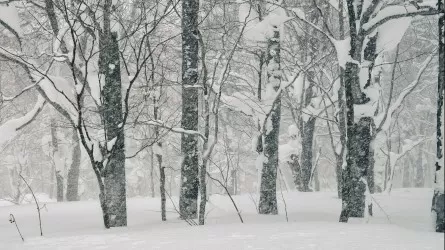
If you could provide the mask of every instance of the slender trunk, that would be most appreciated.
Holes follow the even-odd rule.
[[[442,14],[439,19],[438,25],[439,27],[439,59],[438,90],[437,113],[437,125],[436,129],[437,149],[437,157],[435,167],[436,167],[435,180],[435,186],[432,204],[432,210],[436,217],[435,226],[436,232],[445,232],[445,206],[444,183],[444,136],[444,113],[445,79],[445,37],[444,39],[445,31],[445,9],[443,0],[438,0],[438,7]]]
[[[201,166],[200,167],[200,191],[201,199],[199,209],[199,225],[204,225],[205,223],[205,211],[207,200],[207,189],[206,176],[207,172],[206,169],[207,163],[207,159],[204,159]]]
[[[161,217],[162,221],[166,221],[166,199],[165,182],[166,178],[165,177],[165,167],[162,166],[162,155],[157,154],[156,156],[158,163],[160,174],[160,185],[161,205]]]
[[[339,75],[340,87],[338,91],[338,112],[339,124],[340,138],[341,148],[340,153],[336,155],[336,168],[337,188],[338,198],[342,199],[342,174],[345,157],[346,139],[346,112],[345,93],[345,89],[344,70],[342,67],[338,67],[340,72]],[[340,38],[341,40],[345,39],[344,22],[344,5],[343,1],[339,1],[339,26]]]
[[[155,196],[155,192],[154,175],[154,165],[155,167],[154,159],[154,155],[153,148],[150,148],[150,189],[151,197],[154,198]]]
[[[315,125],[316,119],[312,117],[306,122],[302,121],[302,144],[301,165],[302,187],[302,192],[307,192],[312,191],[310,188],[310,181],[312,172],[313,164],[312,160],[313,158],[313,138],[315,130]]]
[[[68,172],[67,179],[67,184],[66,197],[67,201],[79,201],[78,188],[79,177],[80,171],[81,155],[81,151],[79,139],[77,132],[74,128],[73,130],[72,143],[74,144],[73,149],[71,166]]]
[[[423,155],[424,155],[423,151],[423,147],[419,147],[418,151],[418,155],[417,160],[415,164],[416,173],[415,182],[415,187],[420,188],[424,187],[425,173],[424,162]],[[419,130],[419,134],[421,135],[425,134],[425,128],[424,123],[421,123],[420,126]],[[429,116],[427,113],[426,120],[427,121],[429,121]]]
[[[61,172],[60,170],[56,170],[55,177],[56,175],[57,187],[57,195],[56,195],[58,203],[59,202],[63,202],[63,184],[63,177],[60,172]]]
[[[263,141],[264,139],[263,158],[260,190],[259,211],[260,214],[277,214],[278,212],[276,192],[276,187],[278,164],[279,164],[278,155],[279,136],[281,113],[281,96],[277,96],[273,102],[269,117],[265,119],[270,119],[271,127],[262,128],[264,129]],[[272,87],[270,91],[278,92],[281,84],[280,50],[280,35],[278,27],[274,27],[274,32],[273,37],[268,40],[267,58],[266,63],[268,69],[267,76],[268,83]],[[274,93],[270,93],[270,96],[274,97]]]
[[[186,130],[198,131],[198,91],[196,87],[192,87],[198,83],[198,31],[199,0],[184,0],[182,3],[182,102],[182,114],[181,127]],[[197,206],[199,179],[198,178],[199,167],[198,160],[198,140],[196,136],[186,134],[182,134],[181,139],[181,151],[183,155],[181,170],[181,183],[179,207],[181,219],[189,219],[197,217]]]
[[[165,173],[165,168],[163,165],[162,142],[160,138],[159,126],[158,128],[157,126],[153,129],[155,129],[155,137],[157,141],[158,152],[156,154],[156,160],[157,160],[160,177],[159,176],[161,203],[161,218],[162,222],[167,220],[166,215],[166,195],[165,184],[166,180]],[[157,120],[161,118],[159,112],[159,101],[155,96],[154,103],[154,119]]]
[[[58,150],[58,142],[56,132],[57,134],[55,120],[51,118],[51,136],[52,142],[51,140],[52,149],[53,165],[52,163],[50,174],[50,178],[49,195],[50,199],[54,198],[54,190],[56,189],[55,184],[56,183],[55,176],[57,169],[56,163],[60,162],[56,159],[58,156],[57,152]]]

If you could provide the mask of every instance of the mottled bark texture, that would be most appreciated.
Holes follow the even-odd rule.
[[[260,197],[259,204],[259,214],[278,214],[276,191],[277,171],[279,162],[278,159],[279,132],[280,128],[281,110],[281,93],[273,100],[272,108],[265,124],[263,139],[263,163],[261,175]],[[280,50],[280,35],[278,27],[274,27],[273,37],[268,39],[268,43],[266,63],[268,71],[267,72],[267,84],[270,84],[274,92],[269,95],[274,97],[279,90],[281,83]],[[269,127],[268,124],[272,124]]]
[[[81,151],[79,137],[77,133],[77,130],[73,129],[72,140],[73,147],[72,156],[72,162],[67,175],[67,181],[66,200],[69,201],[78,201],[79,199],[78,188],[80,169],[81,157]]]
[[[340,217],[340,222],[347,222],[350,217],[364,217],[365,205],[365,197],[366,185],[370,179],[368,178],[370,169],[370,147],[372,136],[372,131],[373,119],[370,117],[361,117],[357,123],[354,120],[354,104],[363,104],[363,97],[358,100],[354,98],[353,86],[359,83],[358,71],[359,71],[358,65],[350,62],[346,63],[345,78],[346,105],[347,115],[347,140],[346,144],[347,150],[347,155],[346,157],[347,165],[342,174],[342,211]],[[354,95],[361,97],[361,95]]]
[[[349,19],[349,26],[351,42],[351,47],[349,53],[354,61],[346,62],[344,74],[346,105],[346,146],[347,150],[346,163],[346,167],[343,171],[342,176],[342,209],[340,217],[340,222],[347,222],[350,217],[364,217],[365,207],[365,196],[366,186],[374,188],[373,165],[373,152],[370,147],[373,137],[373,133],[374,121],[372,117],[355,117],[354,110],[354,105],[362,105],[368,103],[370,100],[362,90],[362,88],[366,89],[372,85],[372,70],[374,61],[376,57],[376,46],[377,36],[371,37],[366,36],[364,30],[361,29],[362,25],[357,28],[357,23],[366,23],[369,19],[372,12],[368,12],[362,13],[362,2],[357,0],[346,0]],[[361,86],[359,76],[360,70],[364,70],[365,66],[368,70],[368,75],[367,82]],[[360,8],[356,8],[356,4],[360,4]],[[372,212],[372,207],[369,207],[369,212]],[[373,3],[372,7],[376,7]]]
[[[438,0],[438,7],[442,14],[441,15],[438,22],[439,32],[439,63],[438,86],[437,115],[436,135],[437,141],[437,157],[435,167],[436,167],[435,182],[435,187],[432,204],[432,210],[436,217],[435,228],[436,232],[445,232],[445,210],[444,179],[444,123],[443,125],[444,119],[445,73],[445,37],[444,39],[445,31],[445,10],[443,0]]]
[[[198,82],[198,24],[199,0],[184,0],[182,3],[182,114],[181,127],[186,130],[198,131],[198,90],[195,86]],[[179,207],[181,219],[197,218],[197,205],[199,181],[198,176],[199,169],[198,162],[198,138],[194,135],[183,133],[181,137],[181,149],[183,156],[181,171],[181,183]]]
[[[104,31],[100,38],[101,49],[100,54],[99,69],[101,74],[105,75],[105,81],[102,92],[103,101],[102,110],[105,128],[106,137],[108,142],[115,140],[114,145],[108,157],[108,162],[103,170],[104,184],[104,194],[101,195],[105,201],[106,210],[103,214],[107,217],[108,225],[105,227],[119,227],[127,225],[126,196],[125,159],[124,130],[123,122],[122,99],[121,87],[122,89],[120,66],[119,48],[117,40],[117,34],[110,31],[109,20],[104,17]],[[104,13],[110,10],[104,6]]]

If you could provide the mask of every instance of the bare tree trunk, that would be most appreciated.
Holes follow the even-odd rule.
[[[55,177],[56,175],[57,185],[57,201],[59,202],[63,202],[63,191],[64,187],[63,182],[63,177],[60,172],[61,172],[60,170],[56,170]]]
[[[56,188],[55,184],[57,180],[56,181],[55,176],[57,169],[56,162],[57,164],[58,160],[54,158],[58,156],[57,152],[58,150],[58,142],[56,132],[57,134],[55,120],[51,118],[50,130],[51,128],[51,136],[52,142],[51,140],[52,149],[53,165],[52,163],[50,174],[49,196],[51,199],[54,198],[54,192]]]
[[[301,191],[306,192],[312,191],[310,187],[310,183],[313,166],[313,138],[315,130],[315,125],[316,119],[312,117],[307,121],[301,121],[302,127],[301,125],[302,146],[301,163],[302,187]]]
[[[198,34],[199,0],[184,0],[182,3],[182,101],[182,114],[181,127],[186,130],[198,131],[198,91],[196,87],[192,87],[198,83]],[[183,155],[181,170],[181,179],[180,198],[179,205],[180,215],[182,219],[191,219],[197,217],[197,205],[199,181],[198,176],[199,169],[198,158],[198,140],[196,136],[183,133],[181,137],[181,151]]]
[[[157,141],[156,146],[157,144],[158,150],[155,155],[156,155],[156,160],[157,160],[160,177],[159,182],[160,187],[161,205],[161,219],[162,221],[166,221],[166,195],[165,184],[166,180],[165,173],[165,168],[163,165],[162,142],[160,138],[159,127],[156,126],[154,129],[155,131],[155,137]],[[156,120],[160,119],[159,108],[159,101],[155,96],[154,101],[154,119]],[[161,91],[160,90],[160,94],[159,99],[161,95]]]
[[[259,214],[278,214],[277,199],[276,194],[277,190],[276,188],[278,164],[279,164],[278,155],[279,135],[281,115],[281,96],[279,96],[273,101],[269,117],[265,119],[269,119],[272,125],[271,128],[264,128],[263,143],[263,163],[261,175],[260,197],[259,204]],[[266,61],[266,65],[268,65],[267,78],[267,84],[270,84],[275,92],[279,90],[281,83],[280,48],[280,32],[278,27],[274,27],[273,37],[268,40],[268,48]],[[270,67],[270,65],[274,65],[274,67]]]
[[[76,129],[73,129],[72,143],[74,144],[73,149],[71,166],[68,172],[67,179],[67,184],[66,197],[67,201],[77,201],[79,200],[78,189],[79,175],[80,171],[81,155],[81,151],[79,139]]]
[[[155,196],[155,191],[154,174],[154,165],[155,167],[154,159],[154,155],[153,148],[150,148],[150,189],[151,197],[154,198]]]
[[[100,38],[99,72],[105,76],[105,83],[102,91],[103,101],[102,109],[107,143],[114,141],[113,149],[108,158],[108,162],[103,171],[104,183],[104,194],[102,194],[105,204],[103,207],[104,216],[108,217],[105,222],[106,227],[121,227],[127,225],[126,194],[125,154],[124,128],[123,124],[122,95],[121,91],[122,87],[120,66],[119,47],[117,39],[117,33],[111,31],[110,24],[111,0],[106,0],[104,6],[104,28]]]
[[[436,136],[437,140],[437,157],[435,167],[436,167],[435,180],[435,186],[432,204],[432,210],[436,217],[435,228],[436,232],[445,232],[445,206],[444,183],[444,144],[444,113],[445,79],[445,37],[444,39],[445,31],[445,9],[443,0],[438,0],[438,7],[442,14],[439,18],[438,26],[439,28],[439,64],[438,85],[437,118]]]

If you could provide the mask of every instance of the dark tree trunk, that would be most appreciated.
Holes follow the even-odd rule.
[[[153,148],[150,148],[150,175],[149,173],[150,179],[150,193],[152,198],[156,197],[155,196],[155,192],[154,175],[154,166],[155,168],[154,155]]]
[[[371,128],[373,124],[373,119],[369,117],[363,117],[356,124],[354,120],[354,105],[363,103],[364,101],[362,94],[354,94],[354,86],[359,87],[359,67],[356,63],[347,62],[345,72],[345,81],[347,128],[347,154],[346,158],[347,164],[342,176],[343,181],[342,192],[342,211],[340,217],[340,222],[347,222],[350,217],[364,217],[365,203],[365,195],[367,179],[369,168],[369,152],[371,140]]]
[[[339,124],[340,138],[341,146],[341,150],[338,155],[336,151],[336,168],[337,188],[338,198],[342,199],[342,175],[345,149],[346,145],[346,112],[345,93],[344,70],[342,67],[339,67],[340,75],[339,73],[340,88],[338,91],[338,108],[339,112],[338,114]],[[345,36],[344,25],[344,5],[343,1],[338,1],[339,3],[338,7],[339,11],[339,27],[340,39],[343,40]],[[336,150],[334,147],[334,151]]]
[[[66,197],[67,201],[77,201],[79,200],[78,189],[79,175],[80,171],[81,155],[81,151],[79,139],[77,132],[77,130],[73,129],[72,143],[73,143],[72,161],[71,166],[68,172],[67,177],[67,184]]]
[[[125,157],[124,126],[122,126],[123,120],[120,64],[119,47],[116,33],[111,33],[109,29],[109,22],[104,19],[104,32],[101,36],[101,49],[99,66],[100,72],[105,75],[105,83],[102,92],[103,100],[103,104],[102,108],[107,142],[116,140],[108,158],[108,162],[103,172],[104,182],[104,195],[106,210],[104,213],[108,218],[108,227],[119,227],[127,225],[126,196]],[[104,12],[108,12],[105,8]]]
[[[443,0],[438,0],[438,7],[442,14],[439,19],[438,25],[439,27],[439,64],[438,85],[437,118],[436,132],[437,144],[437,158],[435,166],[436,167],[435,182],[435,187],[432,204],[432,210],[436,216],[435,228],[436,232],[445,232],[445,206],[444,183],[444,144],[444,113],[445,79],[445,28],[445,10]]]
[[[349,53],[353,60],[346,63],[344,72],[346,107],[346,144],[347,152],[346,161],[347,165],[342,174],[342,211],[340,217],[340,222],[347,222],[350,217],[364,217],[365,207],[365,193],[367,186],[374,189],[373,164],[373,153],[370,147],[373,137],[374,122],[372,117],[361,117],[358,122],[355,122],[354,106],[368,103],[371,99],[362,92],[362,88],[367,89],[372,83],[372,73],[373,63],[376,57],[376,47],[377,35],[365,39],[365,33],[361,28],[356,26],[360,22],[365,22],[370,19],[369,13],[362,13],[362,8],[356,8],[356,0],[346,0],[349,19],[350,41],[351,47]],[[361,86],[359,75],[365,64],[368,68],[368,79],[364,86]],[[369,211],[372,213],[372,206]]]
[[[342,199],[342,175],[343,159],[343,155],[337,155],[336,158],[336,174],[337,186],[337,190],[338,198]]]
[[[260,198],[259,203],[259,214],[277,214],[278,212],[276,192],[276,187],[278,164],[279,164],[278,155],[279,136],[281,113],[281,93],[274,101],[273,99],[272,109],[268,118],[266,118],[271,120],[271,128],[264,128],[265,132],[263,136],[264,143],[263,148],[263,153],[264,157],[261,175]],[[268,78],[267,84],[271,84],[274,91],[279,91],[281,80],[280,55],[280,36],[278,27],[274,27],[274,32],[273,37],[268,40],[266,65],[268,65],[267,80]],[[272,65],[275,67],[270,67]]]
[[[297,190],[301,192],[303,191],[302,177],[301,174],[301,168],[298,160],[299,160],[297,155],[296,154],[292,154],[290,157],[290,161],[288,161],[288,163],[292,172],[294,183]]]
[[[160,180],[159,181],[160,185],[161,207],[161,217],[162,221],[166,221],[166,197],[165,182],[166,178],[165,177],[165,168],[162,163],[163,163],[163,157],[162,152],[158,152],[155,154],[158,165],[160,176]],[[154,119],[156,120],[160,119],[159,108],[159,100],[155,99],[154,102]],[[160,138],[159,127],[155,126],[155,137],[157,141],[157,146],[161,151],[162,149],[162,143]]]
[[[302,187],[301,191],[306,192],[312,191],[310,188],[310,183],[313,165],[313,138],[315,130],[315,125],[316,119],[312,117],[307,121],[301,121],[302,125],[302,130],[301,128],[302,134],[302,144],[301,165]]]
[[[182,116],[181,125],[183,129],[197,131],[198,129],[198,89],[194,87],[198,82],[198,24],[199,4],[199,0],[184,0],[182,3],[182,92]],[[198,140],[196,136],[186,134],[182,134],[181,141],[181,151],[183,155],[181,170],[181,186],[179,206],[181,219],[197,218],[197,205],[199,181],[198,176],[199,169],[198,162]]]

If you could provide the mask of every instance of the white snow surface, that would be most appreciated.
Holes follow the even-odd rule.
[[[8,25],[20,36],[22,35],[22,31],[20,27],[20,19],[17,10],[15,6],[15,3],[11,3],[7,4],[0,4],[0,19]]]
[[[99,201],[87,201],[64,203],[46,203],[46,209],[42,209],[43,237],[39,236],[38,221],[34,204],[15,206],[0,206],[0,213],[4,217],[0,222],[0,249],[120,249],[210,249],[214,250],[261,249],[343,249],[394,249],[443,249],[444,234],[432,232],[430,210],[433,189],[394,189],[390,196],[383,194],[374,194],[374,198],[390,217],[392,225],[378,206],[374,205],[375,217],[370,217],[368,224],[362,220],[351,220],[348,224],[337,222],[341,206],[341,202],[333,192],[304,193],[284,192],[288,211],[289,222],[286,222],[282,199],[278,198],[280,214],[276,216],[256,215],[255,207],[248,195],[233,196],[243,215],[245,223],[241,224],[228,197],[219,195],[211,195],[206,226],[189,226],[179,219],[169,201],[167,201],[167,222],[160,222],[159,198],[128,198],[128,227],[105,230],[102,225]],[[23,244],[14,226],[8,222],[9,213],[13,213],[25,239]]]

